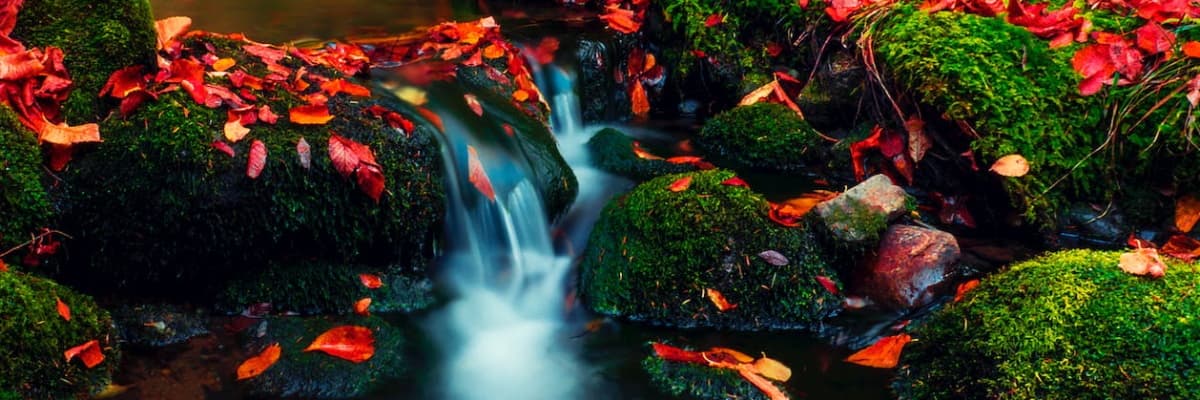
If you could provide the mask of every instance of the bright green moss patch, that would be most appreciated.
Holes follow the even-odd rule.
[[[689,164],[676,164],[661,160],[644,159],[636,155],[633,150],[635,140],[614,128],[604,128],[599,131],[588,141],[587,146],[592,164],[605,171],[630,178],[636,181],[643,181],[662,175],[692,171],[697,168]]]
[[[683,327],[703,326],[745,329],[772,327],[805,327],[840,309],[840,299],[824,290],[815,279],[818,275],[836,278],[809,228],[784,228],[766,219],[767,205],[763,198],[749,189],[720,184],[734,174],[728,171],[712,170],[701,172],[661,176],[642,184],[626,195],[610,201],[594,228],[581,265],[580,289],[585,303],[598,313]],[[721,313],[705,296],[705,289],[717,289],[738,308]],[[776,250],[790,259],[786,266],[773,266],[757,256],[765,250]],[[668,186],[682,177],[692,177],[690,188],[680,192],[668,191]]]
[[[793,111],[783,105],[772,103],[757,103],[749,106],[740,106],[722,113],[707,121],[695,140],[696,146],[720,165],[737,170],[797,170],[819,158],[823,150],[819,148],[821,139],[818,133]]]
[[[0,249],[7,249],[27,241],[36,228],[46,226],[51,215],[51,208],[46,191],[41,182],[42,156],[34,135],[20,123],[11,109],[7,107],[0,107]]]
[[[678,398],[715,400],[736,399],[759,400],[767,398],[761,391],[744,379],[734,370],[704,366],[696,364],[666,361],[654,354],[642,360],[641,366],[649,374],[652,384],[662,392]]]
[[[1117,268],[1120,253],[1073,250],[1056,253],[1013,266],[1010,270],[986,279],[961,302],[949,305],[912,333],[916,339],[905,350],[896,390],[904,398],[1025,399],[1200,398],[1200,308],[1200,269],[1196,266],[1170,261],[1165,278],[1156,280],[1130,275]]]
[[[0,273],[0,329],[0,379],[0,398],[7,392],[12,398],[42,399],[84,398],[101,390],[110,382],[111,374],[119,363],[119,353],[115,346],[116,338],[108,312],[98,307],[92,299],[47,279],[12,271]],[[89,370],[78,360],[65,362],[63,356],[65,350],[98,339],[106,360]],[[71,321],[63,320],[56,311],[56,297],[71,308]]]

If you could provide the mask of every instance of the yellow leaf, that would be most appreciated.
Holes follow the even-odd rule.
[[[770,379],[783,382],[789,380],[792,374],[792,372],[789,367],[778,361],[765,356],[754,361],[753,365],[755,370],[758,374]]]
[[[1026,175],[1030,170],[1030,165],[1024,157],[1018,154],[1011,154],[1000,158],[991,166],[990,170],[1000,175],[1008,177],[1020,177]]]
[[[227,140],[232,143],[236,143],[245,137],[249,133],[250,129],[242,125],[240,119],[235,119],[235,120],[226,122],[224,126],[224,135]]]
[[[236,64],[235,60],[231,58],[221,58],[214,62],[212,66],[214,70],[219,72],[227,70],[232,67]]]

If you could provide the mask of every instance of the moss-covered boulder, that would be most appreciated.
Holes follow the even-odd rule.
[[[735,370],[711,367],[690,363],[667,361],[653,354],[642,360],[641,366],[649,376],[652,384],[660,391],[676,398],[711,400],[737,399],[756,400],[764,400],[768,398],[763,392],[740,376]],[[785,393],[786,389],[776,383],[776,387]]]
[[[617,129],[605,128],[597,132],[587,143],[587,147],[590,159],[593,165],[602,170],[638,181],[645,181],[661,175],[693,171],[697,168],[690,164],[671,163],[661,159],[646,159],[638,156],[634,151],[635,140]]]
[[[767,202],[747,188],[722,184],[734,173],[721,170],[710,171],[662,176],[641,184],[626,195],[612,200],[605,208],[591,235],[581,266],[580,290],[585,303],[598,313],[680,327],[716,327],[738,329],[758,329],[770,327],[804,327],[816,322],[840,309],[840,298],[830,293],[817,282],[818,275],[836,279],[811,229],[813,218],[807,219],[804,227],[786,228],[767,219]],[[721,312],[705,295],[711,289],[720,293],[737,308]],[[777,251],[789,260],[784,266],[773,265],[758,254],[769,250]],[[681,179],[692,179],[686,190],[676,192],[668,188]]]
[[[266,319],[266,336],[247,338],[245,348],[252,355],[274,343],[281,345],[281,354],[278,361],[259,376],[243,381],[243,385],[252,396],[263,398],[294,398],[325,399],[358,398],[384,387],[387,381],[396,379],[406,372],[412,364],[411,357],[405,353],[407,340],[403,331],[380,318],[373,317],[274,317]],[[346,325],[366,327],[373,333],[375,352],[366,362],[355,363],[318,351],[304,351],[318,336],[332,328]],[[248,331],[246,336],[255,336]]]
[[[96,120],[105,109],[99,95],[100,89],[114,71],[130,65],[153,65],[157,38],[149,0],[27,0],[20,11],[12,37],[32,47],[55,46],[64,49],[64,61],[75,87],[64,106],[64,115],[70,124]]]
[[[241,312],[247,306],[259,303],[271,303],[273,310],[307,314],[348,314],[352,312],[355,302],[363,298],[371,298],[370,310],[374,312],[409,312],[427,308],[435,302],[433,284],[428,278],[419,275],[394,272],[380,274],[380,268],[360,265],[349,265],[319,261],[273,261],[264,268],[240,274],[222,290],[219,299],[218,311],[229,314]],[[381,278],[383,286],[371,290],[361,283],[359,274],[373,274]]]
[[[1017,265],[982,282],[960,302],[949,305],[913,331],[916,340],[905,348],[896,391],[905,399],[951,398],[970,399],[1014,399],[1199,398],[1200,388],[1195,384],[1200,377],[1200,306],[1200,267],[1170,261],[1164,279],[1150,279],[1125,273],[1117,266],[1121,253],[1079,250],[1055,253]]]
[[[737,170],[782,171],[796,171],[823,158],[824,151],[820,134],[798,115],[784,105],[766,102],[733,108],[708,120],[694,141],[696,147],[721,166]]]
[[[36,142],[35,135],[21,124],[12,110],[7,107],[0,107],[0,249],[8,249],[26,241],[37,228],[46,226],[51,216],[52,210],[46,191],[41,180],[41,151]]]
[[[0,330],[0,356],[4,361],[0,366],[0,398],[45,399],[85,398],[102,390],[111,382],[111,376],[119,362],[120,355],[115,343],[116,338],[109,313],[102,309],[89,297],[47,279],[11,271],[0,273]],[[69,349],[96,339],[105,359],[93,368],[88,368],[77,358],[68,362],[64,360],[64,352]],[[57,311],[57,299],[70,307],[70,320],[64,320]]]

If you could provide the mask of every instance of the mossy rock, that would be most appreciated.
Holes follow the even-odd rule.
[[[270,303],[274,310],[293,312],[309,315],[316,314],[350,314],[355,302],[363,298],[371,298],[370,311],[375,312],[411,312],[427,308],[435,302],[432,284],[428,278],[400,273],[380,273],[379,268],[359,265],[353,266],[317,261],[273,261],[264,269],[251,271],[234,278],[220,294],[218,310],[228,314],[238,313],[247,306],[258,303]],[[375,274],[381,277],[384,286],[376,289],[368,289],[360,282],[359,273]]]
[[[773,103],[757,103],[752,105],[736,107],[720,114],[707,121],[695,140],[694,145],[719,165],[736,170],[779,171],[794,171],[817,163],[823,156],[822,140],[819,134],[798,115],[786,106]]]
[[[93,299],[47,279],[11,271],[0,273],[0,312],[0,356],[4,361],[0,366],[0,398],[5,392],[23,399],[51,399],[84,398],[103,390],[111,381],[111,376],[119,362],[120,354],[115,345],[116,338],[109,313],[97,306]],[[68,362],[64,360],[64,351],[92,340],[98,340],[105,359],[99,364],[89,369],[78,359]],[[70,307],[71,320],[64,320],[56,310],[57,298]]]
[[[813,233],[814,217],[806,218],[804,227],[786,228],[767,219],[767,203],[762,197],[746,188],[721,184],[735,174],[722,169],[658,177],[640,185],[624,196],[613,200],[607,205],[592,232],[581,266],[580,290],[585,303],[597,313],[677,327],[715,327],[736,329],[789,328],[807,327],[840,310],[841,299],[825,290],[816,280],[816,276],[836,277]],[[705,295],[706,289],[715,289],[738,307],[721,313]],[[785,266],[771,265],[757,255],[766,250],[776,250],[790,260]],[[668,187],[681,178],[692,178],[690,188],[673,193]]]
[[[671,163],[664,160],[645,159],[638,156],[633,152],[634,139],[614,128],[604,128],[594,134],[586,144],[592,164],[602,170],[638,181],[645,181],[661,175],[693,171],[697,168],[690,164],[681,164]]]
[[[1200,299],[1196,295],[1200,287],[1200,269],[1194,265],[1171,261],[1164,279],[1151,279],[1127,274],[1118,267],[1120,253],[1071,249],[1015,265],[1009,270],[984,280],[960,302],[949,305],[913,331],[916,340],[905,348],[896,389],[902,398],[1017,399],[1200,398],[1200,319]]]
[[[0,107],[0,248],[7,249],[26,241],[37,228],[47,226],[52,213],[52,208],[41,180],[42,160],[41,151],[37,144],[34,133],[25,128],[11,109],[7,107]]]
[[[107,108],[99,96],[100,89],[114,71],[135,64],[153,66],[157,37],[149,0],[27,0],[21,9],[12,37],[31,47],[55,46],[64,49],[64,62],[75,86],[64,106],[64,115],[69,124],[95,121]]]
[[[258,398],[287,398],[336,399],[361,397],[379,389],[389,380],[397,379],[408,370],[411,360],[405,353],[407,340],[402,330],[377,317],[271,317],[266,319],[267,328],[265,337],[248,339],[245,347],[249,353],[256,354],[274,342],[281,346],[281,354],[278,361],[260,375],[242,382],[251,396]],[[371,358],[361,363],[355,363],[317,351],[307,352],[303,350],[320,335],[330,329],[344,325],[362,326],[372,330],[375,352]]]
[[[655,355],[651,355],[642,360],[641,366],[649,376],[653,386],[663,393],[679,398],[706,400],[742,399],[749,400],[765,400],[769,398],[760,390],[740,376],[737,372],[731,369],[709,367],[692,363],[675,362],[667,361]],[[775,384],[782,392],[788,393],[782,386]]]

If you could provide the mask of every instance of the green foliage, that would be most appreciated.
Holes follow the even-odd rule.
[[[641,184],[623,197],[612,200],[606,207],[592,232],[581,266],[580,290],[585,303],[598,313],[683,327],[704,326],[744,329],[809,326],[840,309],[840,299],[824,290],[814,278],[818,275],[836,278],[810,229],[781,227],[766,218],[767,207],[764,199],[748,189],[720,184],[734,175],[729,171],[711,170],[700,172],[662,176]],[[720,313],[704,295],[708,287],[719,291],[738,308]],[[769,264],[756,255],[767,250],[777,250],[791,261],[782,267]],[[692,177],[690,188],[680,192],[670,192],[667,187],[682,177]]]
[[[669,362],[653,354],[643,359],[641,366],[649,374],[651,382],[661,391],[677,398],[718,400],[733,399],[766,399],[765,395],[757,388],[742,378],[738,373],[731,369],[715,368],[691,363]]]
[[[1119,252],[1073,250],[1055,253],[1013,266],[1010,270],[986,279],[960,303],[951,304],[913,331],[916,340],[905,349],[896,389],[902,398],[1022,399],[1199,398],[1200,391],[1195,383],[1200,377],[1200,296],[1200,271],[1197,266],[1170,261],[1165,278],[1156,280],[1130,275],[1118,268]]]
[[[772,170],[793,171],[819,160],[823,152],[820,136],[808,123],[787,107],[779,104],[763,102],[747,106],[736,107],[718,115],[707,121],[694,142],[699,149],[720,165],[737,170]]]
[[[37,228],[46,226],[52,212],[46,191],[41,182],[41,168],[42,164],[41,151],[36,142],[35,135],[21,124],[12,110],[7,107],[0,107],[0,251],[17,245],[29,239],[30,235]]]
[[[348,314],[352,312],[352,306],[357,300],[367,297],[372,299],[370,310],[374,312],[411,312],[429,307],[434,301],[431,283],[425,278],[396,273],[383,274],[384,287],[369,289],[362,285],[358,273],[378,274],[378,269],[365,266],[349,266],[336,263],[313,261],[279,262],[275,260],[261,270],[250,271],[231,281],[222,292],[219,309],[227,313],[237,313],[252,304],[264,302],[271,303],[274,309],[297,312],[303,314]]]
[[[5,391],[24,399],[50,399],[83,398],[106,387],[119,361],[119,353],[115,346],[115,337],[109,313],[98,307],[92,299],[49,280],[17,272],[0,272],[0,330],[0,374],[0,398]],[[90,341],[98,339],[106,360],[89,370],[78,360],[64,362],[63,354],[68,349]],[[56,297],[71,308],[71,321],[63,320],[56,311]]]
[[[794,0],[761,0],[739,1],[707,0],[670,0],[661,2],[663,13],[676,33],[681,36],[684,51],[697,50],[748,71],[763,70],[773,62],[766,50],[767,42],[773,42],[786,46],[814,25],[827,20],[824,14],[825,2],[818,0],[811,2],[807,8],[801,8]],[[714,14],[724,15],[724,22],[711,28],[705,25],[707,18]],[[680,63],[680,74],[686,74],[687,63]]]
[[[149,0],[33,0],[26,1],[19,14],[17,24],[12,36],[32,47],[58,46],[64,50],[64,61],[75,87],[64,106],[66,121],[73,124],[95,121],[106,109],[98,95],[100,89],[112,72],[129,65],[153,65],[157,38]]]
[[[605,128],[597,132],[588,142],[587,146],[592,164],[605,171],[630,178],[636,181],[644,181],[662,175],[692,171],[696,168],[689,164],[676,164],[661,160],[642,159],[633,152],[634,139],[614,128]]]

